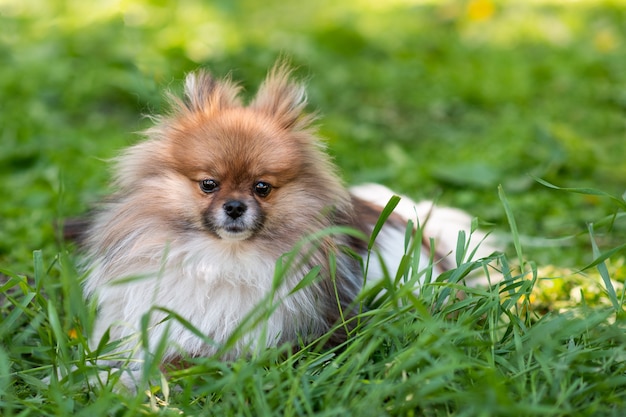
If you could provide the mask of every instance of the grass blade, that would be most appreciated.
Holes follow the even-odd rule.
[[[460,230],[458,233],[457,243],[456,250],[456,266],[459,267],[462,263],[466,253],[466,235],[464,230]]]
[[[374,245],[375,240],[382,228],[384,224],[400,201],[400,197],[396,195],[393,195],[382,211],[372,231],[368,245],[368,251],[371,251]]]
[[[615,310],[618,311],[621,309],[615,290],[611,281],[608,269],[604,261],[599,261],[601,262],[596,263],[597,268],[606,288],[609,298]],[[599,249],[595,240],[594,233],[593,224],[590,223],[588,227],[591,240],[592,249],[594,258],[598,259],[602,257],[601,256]]]
[[[626,244],[622,244],[612,249],[597,255],[594,252],[594,260],[579,271],[580,272],[584,271],[591,268],[595,267],[614,256],[616,254],[622,252],[626,250]]]
[[[312,268],[298,283],[289,293],[291,295],[312,284],[319,276],[320,270],[321,272],[321,268],[319,265]]]
[[[522,265],[524,261],[524,258],[519,233],[515,219],[512,211],[507,199],[506,195],[502,186],[500,185],[498,188],[498,194],[501,202],[505,211],[508,223],[511,230],[513,241],[517,256]]]
[[[616,197],[608,193],[598,190],[591,188],[574,188],[560,187],[539,178],[533,177],[534,180],[545,186],[556,190],[563,191],[580,194],[589,195],[593,195],[608,198],[619,205],[622,209],[626,209],[626,202],[624,198]]]

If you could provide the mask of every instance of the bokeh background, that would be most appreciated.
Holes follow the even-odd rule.
[[[206,67],[219,76],[231,74],[251,94],[278,57],[289,57],[309,87],[310,111],[320,111],[320,131],[348,183],[378,181],[418,199],[426,198],[465,208],[506,238],[509,227],[497,189],[500,184],[517,222],[526,255],[544,265],[575,267],[592,261],[586,224],[595,223],[595,236],[601,248],[607,249],[623,243],[626,229],[618,203],[606,197],[552,189],[537,182],[535,176],[561,187],[594,188],[620,198],[626,189],[626,1],[577,0],[385,0],[211,1],[119,0],[0,0],[0,267],[23,272],[31,268],[32,250],[42,249],[49,258],[60,250],[55,221],[82,213],[108,192],[108,160],[123,147],[140,140],[138,132],[150,125],[144,115],[165,110],[164,90],[179,91],[185,72]],[[613,261],[614,267],[624,269],[619,259]]]

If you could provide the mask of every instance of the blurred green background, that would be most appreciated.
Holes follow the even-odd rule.
[[[141,137],[135,133],[150,125],[144,115],[164,110],[163,92],[167,89],[178,91],[184,73],[204,66],[219,75],[231,74],[251,94],[277,57],[288,56],[309,86],[310,110],[320,110],[320,129],[348,184],[375,180],[416,198],[434,199],[466,209],[505,235],[508,227],[497,189],[501,183],[515,214],[528,256],[544,264],[579,266],[591,260],[586,223],[610,219],[597,229],[602,249],[623,243],[626,229],[621,216],[611,220],[618,208],[610,199],[549,189],[533,180],[533,175],[564,187],[593,187],[620,197],[626,188],[626,0],[602,1],[391,0],[205,1],[164,1],[0,0],[0,267],[22,272],[29,269],[33,250],[42,249],[49,258],[59,251],[54,221],[82,213],[106,193],[110,174],[106,160]]]

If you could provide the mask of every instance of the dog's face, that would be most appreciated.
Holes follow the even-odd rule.
[[[190,180],[187,186],[192,187],[188,209],[193,208],[196,225],[201,227],[214,236],[226,240],[247,240],[262,232],[267,224],[280,229],[281,217],[295,215],[285,200],[301,172],[302,159],[296,138],[289,132],[283,129],[270,118],[249,109],[240,108],[226,110],[210,117],[193,120],[179,132],[178,137],[170,139],[172,160],[175,170]]]
[[[117,182],[144,216],[163,226],[170,239],[178,239],[180,232],[199,232],[216,239],[233,242],[258,241],[280,243],[283,251],[304,235],[328,226],[334,221],[328,214],[337,210],[344,212],[350,207],[349,196],[336,175],[334,167],[310,126],[313,118],[302,113],[306,102],[304,92],[300,86],[289,81],[289,71],[282,67],[278,67],[272,71],[250,103],[243,106],[238,96],[239,88],[228,81],[217,81],[206,73],[191,74],[185,81],[185,99],[173,99],[174,111],[146,132],[150,139],[131,148],[120,158],[117,168]],[[120,225],[133,230],[136,224]],[[145,222],[140,215],[136,222]]]

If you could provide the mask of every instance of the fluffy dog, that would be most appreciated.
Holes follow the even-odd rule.
[[[403,199],[377,235],[374,248],[381,256],[373,256],[364,276],[364,264],[368,251],[368,238],[393,192],[382,186],[373,184],[346,189],[314,128],[312,116],[305,113],[306,97],[303,86],[293,81],[288,66],[278,63],[270,72],[253,99],[245,105],[239,97],[240,88],[229,79],[218,80],[203,70],[186,76],[183,98],[171,97],[171,113],[153,118],[156,124],[145,133],[147,139],[127,149],[116,159],[113,171],[116,192],[95,211],[83,236],[86,272],[85,295],[97,303],[98,317],[92,341],[95,346],[107,331],[110,339],[120,341],[119,351],[128,350],[140,360],[135,337],[143,326],[147,330],[148,352],[165,339],[164,361],[218,354],[227,360],[288,342],[316,339],[341,322],[348,323],[355,313],[355,300],[363,287],[384,277],[382,264],[394,274],[405,251],[405,237],[409,221],[422,232],[420,268],[431,268],[436,275],[453,266],[459,229],[470,235],[471,218],[461,211]],[[236,329],[264,302],[263,318],[225,349]],[[483,257],[493,251],[491,244],[483,243],[476,253]],[[470,253],[485,235],[475,233]],[[184,320],[163,320],[173,311]],[[346,336],[337,330],[334,341]]]

